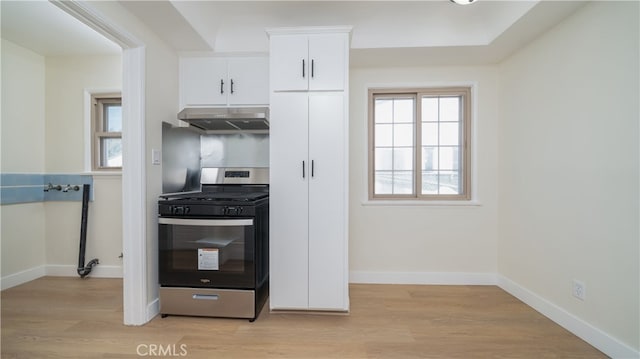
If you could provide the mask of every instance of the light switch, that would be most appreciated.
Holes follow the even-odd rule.
[[[161,163],[161,150],[157,149],[152,149],[152,164],[155,165],[160,165]]]

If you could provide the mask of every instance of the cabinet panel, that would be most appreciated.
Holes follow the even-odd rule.
[[[308,130],[308,105],[306,93],[277,93],[271,95],[270,134],[270,304],[272,309],[308,309],[308,304],[308,184],[309,173],[307,136]],[[302,161],[306,162],[303,175]]]
[[[180,61],[180,103],[181,107],[240,105],[263,105],[268,104],[269,96],[269,61],[267,57],[182,57]]]
[[[346,219],[345,206],[345,171],[346,157],[344,133],[344,110],[342,94],[309,94],[309,155],[313,170],[309,185],[309,309],[346,310],[345,296],[346,288],[346,244],[345,223]]]
[[[182,107],[213,105],[225,105],[227,100],[225,90],[221,88],[221,81],[226,81],[226,59],[210,57],[193,57],[191,58],[181,58],[179,64],[180,88],[180,102]]]
[[[343,90],[345,81],[346,45],[346,36],[343,34],[324,34],[320,35],[309,35],[309,50],[310,70],[311,76],[309,80],[309,90]]]
[[[271,73],[272,91],[329,90],[327,91],[341,90],[345,88],[345,75],[347,63],[346,44],[348,37],[344,34],[323,34],[319,35],[297,35],[271,36]]]
[[[269,61],[267,57],[248,57],[246,58],[233,58],[228,60],[228,101],[229,105],[248,105],[269,104]]]
[[[308,87],[308,45],[307,36],[291,35],[283,36],[272,36],[270,42],[270,63],[271,74],[270,79],[272,91],[287,91],[306,90]]]

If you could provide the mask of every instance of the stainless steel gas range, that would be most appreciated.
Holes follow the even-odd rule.
[[[268,168],[203,168],[201,172],[202,191],[161,195],[158,203],[159,213],[159,258],[160,312],[162,316],[175,315],[245,318],[254,321],[258,316],[268,296],[269,215]]]

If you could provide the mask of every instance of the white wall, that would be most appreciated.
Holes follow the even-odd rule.
[[[46,57],[46,173],[84,173],[85,153],[85,142],[90,140],[85,136],[85,126],[89,124],[85,118],[85,91],[121,90],[122,84],[122,61],[120,55],[104,55],[100,56],[68,56]],[[122,206],[121,175],[105,175],[95,174],[93,183],[94,199],[89,205],[87,233],[86,261],[99,257],[100,263],[93,274],[112,275],[120,275],[122,263],[118,257],[122,251]],[[47,265],[56,269],[53,274],[76,275],[82,204],[78,202],[46,202],[45,206],[46,212],[46,225]]]
[[[44,154],[45,134],[44,130],[45,110],[44,102],[45,94],[45,58],[33,52],[3,39],[1,45],[2,79],[1,150],[1,172],[6,173],[42,173],[45,167]],[[0,276],[4,278],[14,275],[20,272],[43,266],[45,262],[45,213],[43,203],[1,205],[1,235],[0,239],[1,263]]]
[[[640,348],[639,278],[639,146],[639,14],[638,2],[595,2],[588,5],[506,61],[501,65],[500,166],[500,224],[498,252],[499,273],[515,284],[635,349]],[[586,298],[583,302],[571,296],[573,279],[586,283]]]
[[[44,57],[2,38],[1,47],[2,67],[2,172],[27,173],[41,173],[45,168],[44,150],[45,142],[44,122],[45,116],[45,61]]]
[[[84,172],[85,146],[85,91],[122,90],[122,61],[120,53],[115,55],[105,55],[51,56],[46,58],[46,141],[47,145],[46,154],[46,172],[51,173],[77,173]]]
[[[379,281],[435,283],[439,282],[480,283],[492,282],[497,268],[497,132],[498,120],[497,75],[495,67],[472,67],[378,68],[350,68],[350,88],[350,262],[351,280],[357,282]],[[387,206],[365,204],[367,187],[367,87],[390,86],[432,86],[447,85],[474,84],[476,93],[474,100],[475,114],[472,120],[474,134],[474,194],[480,206]]]

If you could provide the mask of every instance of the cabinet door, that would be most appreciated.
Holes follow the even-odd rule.
[[[345,125],[343,99],[343,93],[309,93],[309,157],[312,162],[312,171],[309,183],[309,308],[321,310],[348,310],[346,296],[348,292],[347,268],[346,205],[346,169],[347,153],[345,147]]]
[[[344,90],[345,86],[345,73],[347,65],[346,43],[347,39],[345,34],[324,34],[320,35],[309,35],[309,53],[310,69],[309,90]]]
[[[265,105],[269,103],[269,61],[267,57],[248,57],[244,58],[228,58],[228,73],[228,101],[229,105]]]
[[[227,70],[226,59],[221,58],[203,57],[193,57],[191,58],[181,58],[179,64],[179,72],[180,82],[179,86],[181,101],[181,107],[185,107],[215,105],[226,105],[227,100],[226,77]],[[221,87],[221,81],[226,82]]]
[[[271,72],[270,77],[271,87],[273,91],[284,91],[307,90],[308,86],[309,69],[308,56],[308,45],[307,36],[297,35],[277,35],[270,38],[270,50]]]
[[[309,175],[308,152],[308,105],[306,93],[273,93],[271,97],[270,128],[270,303],[271,309],[308,309],[308,219],[308,191]]]

